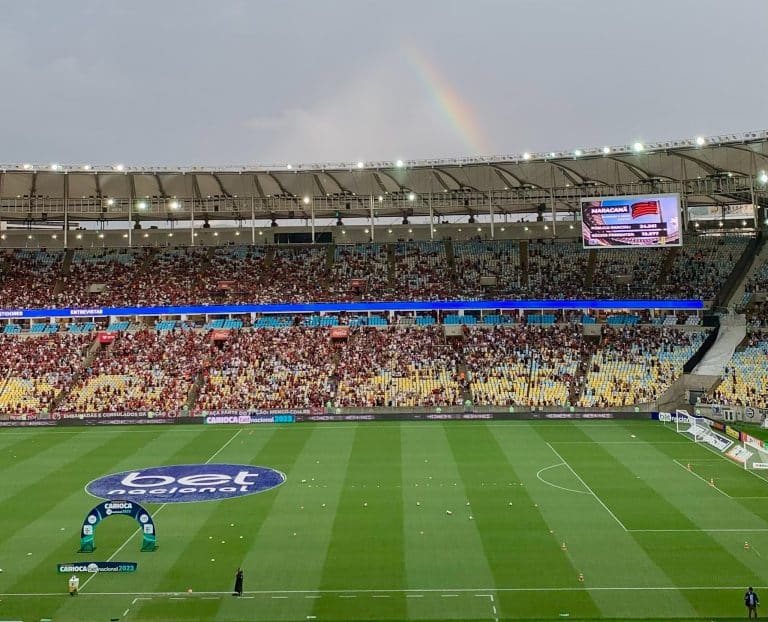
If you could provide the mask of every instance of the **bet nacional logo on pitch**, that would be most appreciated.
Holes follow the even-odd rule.
[[[136,469],[106,476],[93,480],[86,485],[86,491],[93,496],[102,499],[118,499],[143,503],[173,503],[200,502],[227,499],[260,493],[276,487],[285,481],[285,475],[277,470],[259,466],[226,464],[192,464],[188,465],[173,465]]]

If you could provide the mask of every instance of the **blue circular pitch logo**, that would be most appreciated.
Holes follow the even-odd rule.
[[[191,465],[174,465],[136,469],[106,476],[93,480],[86,485],[86,491],[93,496],[102,499],[116,499],[133,501],[141,503],[172,503],[199,502],[226,499],[259,493],[277,487],[285,481],[285,475],[277,470],[259,466],[224,464],[195,464]]]

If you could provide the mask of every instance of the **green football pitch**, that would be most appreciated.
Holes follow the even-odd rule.
[[[0,430],[0,620],[255,620],[435,620],[705,618],[744,617],[742,594],[749,584],[768,599],[768,482],[653,421],[493,422],[310,424],[239,427],[167,426]],[[78,553],[80,524],[98,501],[83,489],[93,478],[142,467],[213,462],[267,466],[287,474],[285,483],[263,493],[228,500],[151,506],[157,528],[158,550],[142,553],[136,523],[117,516],[98,525],[95,553]],[[67,596],[67,575],[56,573],[56,563],[95,560],[138,561],[135,574],[82,574],[79,597]],[[245,569],[245,593],[240,599],[231,595],[236,567]]]

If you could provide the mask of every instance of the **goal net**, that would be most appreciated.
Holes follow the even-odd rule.
[[[697,442],[707,445],[722,453],[726,452],[734,443],[733,440],[715,431],[711,426],[712,422],[704,417],[695,417],[683,410],[677,410],[675,418],[676,431],[681,434],[685,435]]]

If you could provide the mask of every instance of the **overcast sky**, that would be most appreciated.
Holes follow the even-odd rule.
[[[537,0],[273,1],[177,1],[145,0],[128,2],[3,0],[0,6],[0,162],[192,165],[257,164],[416,158],[543,151],[768,128],[768,0]]]

